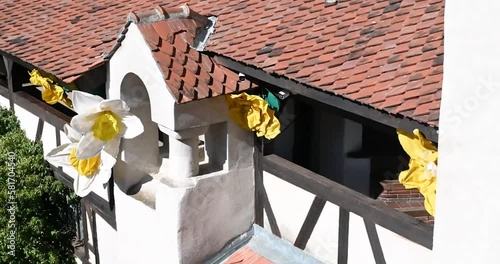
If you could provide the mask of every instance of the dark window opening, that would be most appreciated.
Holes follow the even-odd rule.
[[[395,129],[372,122],[365,122],[360,118],[352,121],[351,116],[318,102],[299,96],[290,96],[284,106],[277,115],[282,125],[281,134],[273,140],[265,140],[264,155],[275,154],[319,174],[373,198],[377,198],[382,191],[381,181],[389,179],[397,179],[398,172],[407,168],[408,158],[399,143]]]
[[[0,85],[6,86],[7,80],[7,72],[4,61],[2,56],[0,56]]]

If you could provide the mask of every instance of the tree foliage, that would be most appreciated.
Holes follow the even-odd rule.
[[[13,113],[4,109],[0,109],[0,201],[4,206],[0,207],[0,263],[75,263],[71,241],[75,235],[75,224],[72,209],[78,201],[69,188],[65,186],[55,178],[44,159],[42,144],[33,142],[26,138],[24,131],[20,129],[19,121]]]

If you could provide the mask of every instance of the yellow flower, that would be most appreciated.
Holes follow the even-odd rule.
[[[118,154],[118,148],[122,137],[126,139],[134,138],[143,133],[144,127],[140,119],[136,116],[130,113],[130,108],[125,102],[119,99],[104,99],[95,95],[80,91],[72,91],[72,97],[75,111],[78,115],[74,116],[71,121],[71,127],[80,132],[83,136],[79,142],[76,152],[76,158],[83,160],[93,157],[104,149],[114,157]]]
[[[76,148],[72,148],[70,152],[69,157],[69,162],[77,171],[79,175],[87,176],[88,177],[94,175],[99,168],[101,160],[100,157],[100,153],[88,159],[80,160],[76,157]]]
[[[33,69],[30,73],[30,82],[35,85],[43,87],[42,95],[42,99],[49,104],[54,104],[60,101],[64,102],[68,107],[72,107],[72,102],[67,97],[65,93],[63,88],[53,83],[51,79],[43,77],[37,69]]]
[[[44,88],[44,90],[42,92],[42,99],[48,103],[49,104],[54,104],[63,99],[64,94],[64,90],[60,87],[56,85],[52,86],[49,86],[49,88]]]
[[[280,122],[274,115],[275,112],[271,109],[266,101],[260,97],[255,95],[249,95],[245,93],[234,95],[226,95],[229,108],[229,113],[232,119],[240,126],[245,129],[252,131],[256,131],[257,136],[260,137],[264,136],[268,139],[274,139],[280,132]]]
[[[111,111],[104,111],[99,113],[91,129],[93,130],[94,136],[98,139],[102,141],[108,141],[112,139],[119,134],[120,130],[120,126],[121,118],[116,114]]]
[[[48,153],[46,157],[47,161],[56,166],[62,166],[76,170],[78,175],[74,179],[73,186],[75,193],[79,196],[83,197],[87,195],[109,181],[112,171],[112,169],[116,162],[115,153],[109,153],[109,151],[102,151],[87,159],[79,159],[77,156],[77,148],[78,144],[82,138],[82,134],[68,125],[64,125],[64,131],[72,143],[63,144],[55,148]]]
[[[420,133],[418,129],[414,129],[413,134],[400,130],[397,131],[399,140],[406,153],[410,156],[409,169],[400,173],[399,180],[407,189],[416,187],[425,198],[425,207],[429,214],[434,215],[435,211],[436,183],[438,156],[438,152],[436,147]]]

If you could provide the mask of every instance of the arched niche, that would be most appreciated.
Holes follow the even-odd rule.
[[[150,174],[158,171],[160,159],[159,156],[158,125],[152,121],[151,110],[151,103],[149,95],[145,85],[139,76],[133,73],[127,73],[124,77],[120,85],[120,98],[127,103],[130,108],[130,112],[140,118],[144,127],[144,132],[140,135],[132,139],[122,139],[120,154],[120,158],[115,166],[114,171],[115,180],[119,188],[126,193],[134,193],[140,188],[140,184],[151,179]]]

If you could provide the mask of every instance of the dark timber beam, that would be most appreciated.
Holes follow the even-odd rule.
[[[114,208],[111,207],[110,203],[98,195],[93,192],[82,198],[82,201],[92,206],[95,210],[110,226],[116,230],[116,218]],[[62,169],[52,165],[53,164],[49,164],[49,165],[53,172],[56,179],[60,180],[64,184],[69,188],[73,190],[73,183],[74,179],[63,171]]]
[[[10,110],[14,110],[14,101],[13,96],[14,86],[12,70],[13,68],[13,61],[4,56],[3,57],[3,63],[4,63],[7,75],[7,79],[8,97],[10,105]]]
[[[94,253],[95,263],[98,264],[100,263],[99,251],[98,244],[97,225],[96,222],[96,213],[94,209],[90,206],[90,220],[91,224],[92,240],[92,245],[94,249]]]
[[[257,68],[220,55],[215,55],[215,60],[220,64],[233,70],[262,81],[289,91],[294,94],[298,94],[315,100],[325,104],[370,120],[398,129],[402,129],[410,132],[417,129],[425,135],[427,139],[437,143],[438,139],[437,129],[411,119],[399,115],[395,116],[388,113],[346,98],[319,90],[313,87],[305,85],[284,77],[269,73]]]
[[[347,264],[348,262],[349,235],[349,223],[350,215],[349,211],[346,210],[340,207],[339,208],[339,219],[338,242],[338,250],[337,259],[338,264]]]
[[[327,201],[317,196],[316,196],[313,201],[310,208],[305,220],[293,245],[303,250],[304,250],[317,223]]]
[[[254,172],[255,188],[255,224],[260,225],[258,226],[264,227],[264,203],[261,195],[260,194],[260,188],[264,188],[263,181],[262,156],[263,158],[263,139],[255,136],[254,139],[254,153],[253,155],[255,168]]]
[[[348,211],[356,214],[368,221],[372,222],[427,248],[432,250],[433,242],[433,227],[421,222],[413,217],[388,207],[381,201],[375,200],[315,173],[280,157],[275,155],[268,155],[263,158],[263,165],[264,171],[268,172],[279,178],[322,198]]]
[[[23,72],[27,75],[27,71],[30,71],[35,68],[38,68],[33,65],[29,63],[10,54],[0,50],[0,55],[1,55],[6,59],[8,59],[13,62],[19,66],[21,66],[18,68],[24,68],[26,71]],[[63,81],[54,76],[55,79],[53,80],[56,81],[58,83],[64,83]],[[16,76],[15,72],[14,75],[15,76]]]
[[[14,102],[22,108],[57,128],[59,130],[63,130],[64,125],[70,122],[71,117],[57,110],[44,102],[37,99],[29,94],[22,91],[14,93]]]
[[[375,224],[371,222],[364,219],[364,223],[366,228],[367,234],[369,239],[376,264],[386,264],[385,258],[383,252]]]

